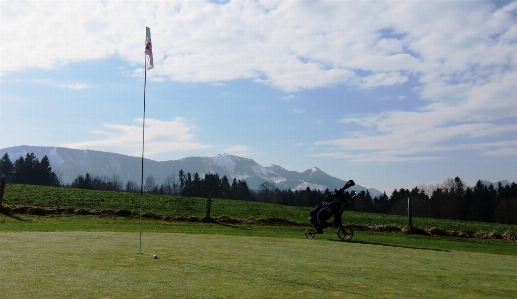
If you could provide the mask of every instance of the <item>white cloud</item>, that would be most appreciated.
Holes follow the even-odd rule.
[[[240,156],[244,156],[249,155],[251,151],[251,147],[246,145],[235,145],[224,150],[225,153]]]
[[[414,79],[421,106],[405,111],[389,111],[377,114],[345,117],[342,121],[345,126],[353,123],[362,127],[341,139],[321,141],[320,145],[340,146],[339,156],[364,160],[413,160],[434,158],[433,152],[460,147],[464,139],[473,140],[489,136],[493,138],[516,131],[517,103],[515,99],[515,83],[517,79],[517,1],[498,8],[489,1],[475,1],[358,1],[352,2],[330,1],[231,1],[222,5],[206,1],[16,1],[2,2],[0,40],[2,57],[0,74],[27,68],[57,68],[69,62],[108,58],[115,55],[136,65],[133,74],[141,75],[145,26],[149,26],[152,32],[155,69],[147,73],[151,80],[166,80],[223,84],[227,80],[250,79],[289,92],[338,85],[347,85],[369,89],[406,83],[410,77]],[[173,149],[206,146],[187,139],[174,140],[169,146]],[[125,128],[107,126],[122,145]],[[62,87],[79,89],[90,87],[83,83],[57,82]],[[492,153],[513,154],[513,147],[490,148]],[[176,124],[190,133],[189,127]]]
[[[403,76],[398,72],[390,72],[388,73],[380,73],[368,76],[361,79],[362,82],[359,85],[364,88],[370,88],[382,86],[389,86],[404,83],[409,79],[405,76]]]
[[[56,86],[65,88],[69,89],[73,89],[77,90],[93,88],[89,85],[88,84],[75,82],[76,83],[68,83],[60,81],[60,82],[55,81],[49,78],[45,78],[47,79],[34,79],[30,82],[41,83]]]
[[[480,86],[470,86],[469,91],[462,94],[462,99],[451,103],[443,102],[433,102],[417,111],[392,111],[369,115],[360,115],[348,117],[341,120],[344,125],[359,125],[361,129],[351,132],[344,138],[317,142],[317,144],[339,146],[342,150],[325,152],[320,155],[345,158],[357,162],[425,160],[439,156],[435,153],[453,150],[461,151],[468,150],[478,151],[483,155],[510,155],[516,153],[517,145],[494,141],[483,146],[464,146],[465,139],[475,141],[481,138],[502,139],[509,134],[517,134],[517,124],[514,120],[517,116],[517,102],[514,97],[517,74],[512,73],[505,76],[499,82],[490,82]]]
[[[212,146],[196,142],[194,133],[195,127],[188,125],[184,118],[179,117],[171,121],[162,121],[151,119],[146,119],[145,138],[145,152],[148,157],[162,153],[181,152],[186,152],[210,148]],[[134,121],[140,125],[103,124],[104,129],[95,130],[94,133],[101,137],[97,140],[63,145],[67,147],[81,149],[90,149],[114,152],[125,153],[137,156],[141,154],[142,146],[142,119],[140,118]]]
[[[70,89],[74,89],[78,90],[91,88],[91,86],[87,85],[88,84],[78,83],[67,84],[65,83],[59,83],[58,86]]]
[[[488,1],[431,1],[426,3],[411,1],[356,2],[324,1],[231,1],[225,5],[204,1],[2,1],[1,40],[10,42],[2,43],[2,61],[0,74],[29,67],[54,68],[69,62],[108,58],[114,55],[140,66],[142,60],[145,25],[152,29],[155,68],[149,75],[151,79],[172,80],[186,82],[222,82],[235,79],[248,78],[288,91],[294,91],[341,84],[358,84],[363,87],[387,86],[406,82],[408,74],[418,76],[422,85],[422,94],[430,98],[436,96],[437,87],[448,87],[462,83],[475,84],[479,79],[494,78],[506,70],[509,62],[515,64],[516,57],[514,43],[517,39],[515,15],[517,6],[515,2],[498,10]],[[367,72],[369,76],[360,75],[361,71]]]

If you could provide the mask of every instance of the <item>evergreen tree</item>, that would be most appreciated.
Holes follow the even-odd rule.
[[[37,177],[35,183],[36,184],[47,186],[60,186],[61,184],[59,179],[55,172],[52,169],[49,158],[45,155],[39,164],[39,169],[35,172],[37,173]]]
[[[366,192],[366,193],[356,205],[356,211],[361,212],[373,212],[373,201],[370,193],[367,189]]]
[[[14,173],[15,170],[14,165],[11,161],[7,152],[6,152],[0,160],[0,177],[5,177],[7,182],[11,181],[13,179]]]
[[[230,189],[230,193],[231,199],[238,199],[236,192],[238,192],[238,183],[236,178],[233,178],[233,180]]]
[[[251,196],[251,192],[246,182],[242,180],[236,180],[234,177],[234,182],[235,184],[232,183],[231,193],[233,197],[233,199],[242,200],[249,200]]]
[[[208,173],[210,174],[205,174],[205,177],[202,185],[203,192],[203,196],[208,196],[209,192],[211,192],[213,198],[214,197],[221,197],[220,194],[221,184],[222,184],[218,174],[212,174]]]
[[[287,192],[287,199],[288,205],[297,205],[295,200],[293,191],[289,188]]]
[[[193,177],[192,183],[191,186],[191,196],[198,197],[203,196],[201,181],[198,173],[196,172]]]
[[[187,196],[192,196],[192,178],[190,172],[187,174],[186,180],[184,182],[184,187],[182,190],[182,195]]]
[[[73,188],[84,189],[84,177],[81,175],[80,175],[76,177],[71,184],[72,189]]]
[[[391,211],[391,214],[398,215],[406,215],[407,213],[407,199],[409,195],[409,192],[402,188],[400,191],[394,190],[391,195],[389,203]]]
[[[386,193],[384,191],[379,198],[374,199],[374,212],[379,213],[387,214],[390,210],[389,201],[389,199]]]
[[[488,189],[479,179],[478,181],[473,189],[473,200],[470,211],[469,216],[469,220],[474,221],[485,221],[488,217],[489,202],[488,197]]]
[[[35,153],[27,153],[24,162],[25,160],[24,167],[24,175],[26,176],[27,184],[38,184],[38,180],[39,168],[40,163],[38,159],[34,154]]]
[[[416,187],[411,190],[410,195],[412,202],[413,216],[418,217],[428,217],[429,213],[428,211],[430,210],[429,205],[430,201],[428,196],[423,189],[418,189],[420,188]]]
[[[221,180],[220,193],[222,198],[226,198],[227,199],[231,197],[230,190],[231,187],[228,179],[225,174]]]
[[[14,166],[13,181],[14,182],[20,184],[27,184],[28,182],[28,178],[26,177],[25,164],[25,159],[22,157],[18,158],[20,159],[15,160]]]
[[[182,193],[184,188],[185,188],[185,177],[184,173],[182,169],[181,168],[178,175],[179,177],[179,188],[180,188],[179,192]]]
[[[84,184],[83,187],[85,189],[93,189],[92,184],[92,182],[90,174],[87,172],[85,176],[83,184]]]

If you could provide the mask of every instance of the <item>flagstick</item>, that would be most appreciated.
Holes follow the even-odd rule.
[[[142,141],[142,149],[141,170],[141,182],[140,195],[141,193],[140,202],[140,237],[139,254],[142,254],[142,249],[141,251],[142,245],[142,211],[143,191],[144,169],[144,155],[145,133],[145,103],[146,81],[147,59],[145,59],[144,76],[144,91],[143,120]]]

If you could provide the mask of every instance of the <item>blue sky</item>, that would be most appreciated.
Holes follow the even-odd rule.
[[[151,27],[155,68],[147,72],[146,114],[146,157],[160,161],[226,153],[250,158],[265,166],[276,164],[289,170],[302,171],[315,166],[333,176],[390,193],[394,189],[436,184],[457,176],[472,186],[479,179],[517,181],[517,1],[101,1],[0,1],[0,148],[22,145],[55,146],[106,151],[135,156],[141,156],[145,26]]]

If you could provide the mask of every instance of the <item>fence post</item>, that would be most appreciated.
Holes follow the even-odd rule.
[[[210,219],[211,210],[212,196],[211,187],[208,194],[207,205],[207,209],[205,219],[208,220]]]
[[[1,177],[0,180],[0,210],[2,207],[4,194],[5,190],[6,182],[6,177]]]
[[[413,225],[412,222],[412,208],[411,197],[408,197],[408,228],[410,228],[411,229]]]

